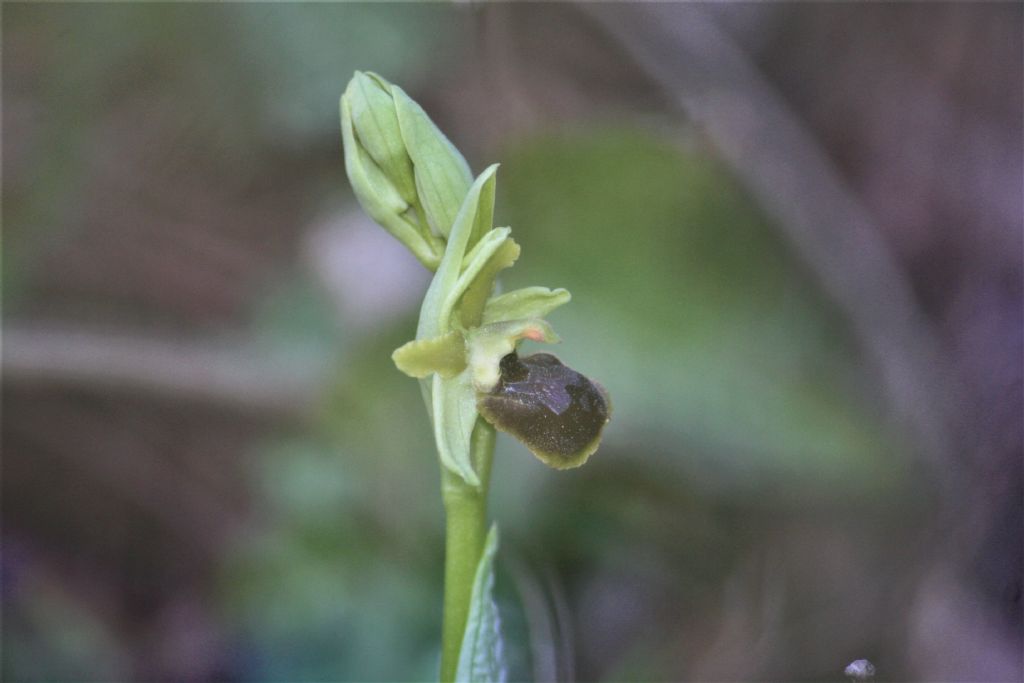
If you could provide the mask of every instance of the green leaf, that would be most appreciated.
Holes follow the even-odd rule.
[[[424,378],[435,372],[445,378],[451,378],[464,370],[467,364],[465,345],[462,334],[455,330],[445,335],[429,339],[415,340],[409,342],[398,349],[392,354],[392,358],[399,370],[413,378]]]
[[[529,287],[521,289],[517,289],[489,299],[485,305],[482,318],[482,325],[501,321],[528,318],[542,318],[558,307],[570,301],[572,295],[566,290],[561,288],[553,290],[543,287]]]
[[[460,206],[473,180],[468,164],[459,152],[434,124],[420,106],[399,87],[392,84],[390,87],[405,148],[413,164],[415,181],[419,198],[431,227],[436,234],[445,237],[449,236]],[[493,189],[489,201],[493,211]]]
[[[486,206],[481,204],[481,198],[493,193],[497,164],[486,169],[476,180],[466,193],[452,227],[444,255],[425,296],[421,311],[417,333],[417,339],[422,339],[440,336],[450,331],[450,307],[445,310],[445,303],[449,294],[455,286],[461,273],[463,260],[481,208],[486,210]]]
[[[493,597],[494,579],[494,560],[498,547],[498,530],[496,525],[492,525],[474,579],[469,614],[461,648],[455,679],[457,683],[502,683],[507,680],[507,669],[504,653],[504,646],[498,609]]]
[[[460,476],[471,486],[480,487],[480,480],[472,466],[471,457],[471,435],[477,419],[476,394],[470,379],[470,371],[468,368],[453,378],[444,378],[437,374],[434,375],[431,386],[432,413],[436,445],[442,465]]]

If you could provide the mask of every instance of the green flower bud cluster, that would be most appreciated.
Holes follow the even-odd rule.
[[[520,360],[515,351],[520,339],[552,343],[559,340],[543,317],[571,299],[568,290],[531,287],[494,295],[497,275],[516,261],[521,250],[506,227],[493,227],[497,164],[488,168],[474,180],[463,157],[405,92],[373,73],[356,73],[341,99],[342,129],[347,172],[357,197],[367,213],[404,244],[428,268],[435,272],[422,305],[416,338],[395,351],[393,358],[399,370],[422,381],[442,465],[472,486],[482,485],[471,456],[471,435],[479,419],[518,437],[544,462],[556,468],[578,467],[595,451],[611,412],[605,390],[546,354]]]
[[[345,151],[346,170],[355,193],[367,213],[408,247],[413,254],[430,270],[436,270],[457,211],[473,180],[468,164],[459,152],[436,127],[422,109],[399,87],[389,83],[376,74],[356,72],[341,99],[342,132]]]

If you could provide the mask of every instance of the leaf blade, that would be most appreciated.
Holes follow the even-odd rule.
[[[493,596],[494,580],[494,560],[498,547],[498,530],[496,525],[492,525],[487,537],[484,549],[478,564],[473,586],[469,614],[461,648],[455,679],[457,683],[505,683],[508,675],[499,613]]]

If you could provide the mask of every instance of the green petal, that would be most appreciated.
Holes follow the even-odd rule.
[[[489,299],[484,308],[482,319],[482,325],[501,321],[528,318],[543,318],[556,308],[570,301],[572,295],[566,290],[561,288],[553,290],[543,287],[529,287],[511,291]]]

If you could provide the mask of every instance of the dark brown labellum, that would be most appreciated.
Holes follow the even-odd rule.
[[[610,420],[611,406],[607,394],[600,385],[565,365],[553,355],[541,353],[521,358],[514,352],[503,357],[500,363],[500,381],[492,392],[478,394],[478,409],[485,419],[499,429],[511,434],[521,441],[542,461],[555,468],[564,469],[582,465],[597,448],[603,427]]]

